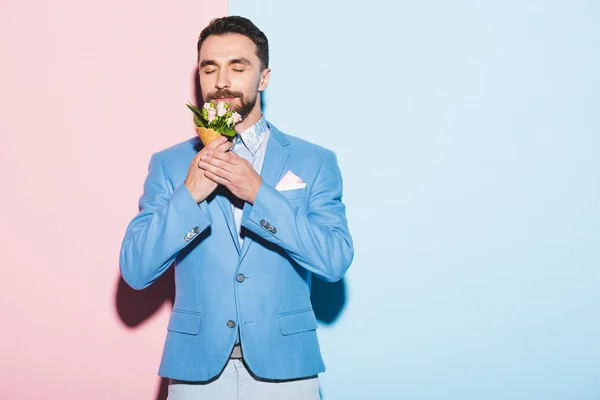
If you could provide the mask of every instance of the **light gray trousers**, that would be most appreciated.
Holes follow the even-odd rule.
[[[318,377],[292,381],[276,382],[257,380],[249,373],[241,359],[230,359],[221,375],[215,380],[209,383],[201,382],[186,382],[170,380],[167,400],[287,400],[320,400]]]

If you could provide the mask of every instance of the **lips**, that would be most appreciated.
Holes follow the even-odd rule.
[[[235,99],[235,97],[228,97],[224,98],[217,98],[213,99],[214,101],[218,103],[219,102],[223,102],[228,103]]]
[[[217,90],[209,95],[207,98],[213,103],[224,102],[231,102],[237,99],[243,99],[243,94],[239,92],[230,91],[226,89],[222,90]]]

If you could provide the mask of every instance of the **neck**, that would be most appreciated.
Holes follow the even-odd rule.
[[[239,123],[235,125],[234,129],[237,133],[241,133],[258,122],[262,117],[262,112],[260,106],[260,97],[258,97],[254,107],[248,115]]]

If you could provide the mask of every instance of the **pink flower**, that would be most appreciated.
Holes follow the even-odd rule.
[[[214,121],[216,117],[217,111],[216,109],[211,107],[208,111],[208,122],[209,124],[213,122]]]
[[[225,107],[225,103],[223,102],[218,102],[217,107],[217,115],[220,117],[226,114],[227,110]]]
[[[235,111],[232,115],[234,123],[238,123],[242,121],[242,118],[240,114],[236,112]]]
[[[231,127],[234,123],[234,117],[233,115],[229,117],[226,121],[228,126]]]
[[[211,103],[204,103],[203,108],[207,110],[207,111],[211,109]]]

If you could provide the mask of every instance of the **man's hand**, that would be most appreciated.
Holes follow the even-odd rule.
[[[226,153],[217,151],[208,151],[206,155],[201,155],[200,167],[205,170],[205,176],[215,182],[223,185],[227,187],[233,195],[251,204],[254,204],[255,198],[262,183],[262,179],[249,162],[236,154],[230,152]]]
[[[205,176],[205,171],[200,166],[201,158],[206,156],[209,152],[216,154],[223,155],[233,147],[233,143],[227,141],[226,136],[211,142],[206,146],[195,156],[190,165],[188,174],[184,182],[184,184],[197,204],[204,200],[217,188],[218,184],[214,181]]]

